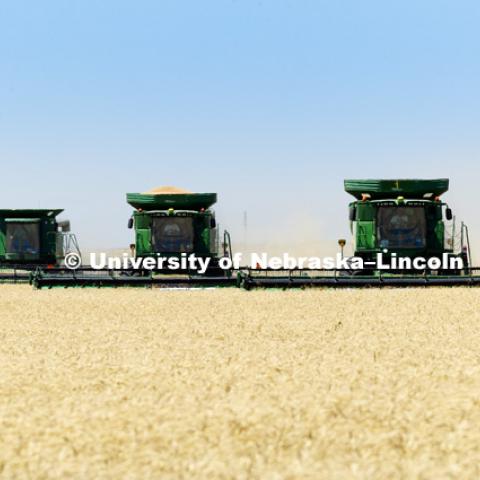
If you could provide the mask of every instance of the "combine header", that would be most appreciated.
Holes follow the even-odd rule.
[[[245,269],[239,273],[239,284],[245,288],[262,287],[278,287],[282,288],[320,286],[337,287],[376,286],[480,285],[479,269],[470,268],[471,257],[467,226],[462,223],[458,226],[450,208],[440,198],[449,188],[449,179],[425,180],[344,180],[345,191],[356,198],[349,206],[349,218],[353,240],[354,256],[347,260],[347,268],[324,270],[310,270],[306,269],[286,270]],[[422,269],[400,269],[397,265],[401,259],[403,265],[409,261],[414,264],[422,258],[426,266]],[[354,260],[360,259],[363,267],[358,269],[353,268]],[[429,264],[438,264],[441,259],[441,267],[431,268]],[[346,241],[340,239],[339,244],[343,249]],[[382,268],[377,264],[380,257],[382,261]],[[445,268],[445,264],[454,266]],[[391,269],[383,267],[392,265]]]

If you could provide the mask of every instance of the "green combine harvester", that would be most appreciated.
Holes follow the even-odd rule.
[[[229,232],[224,231],[221,245],[214,213],[211,208],[217,201],[217,193],[193,193],[173,187],[161,187],[144,193],[127,193],[127,203],[134,209],[127,226],[135,232],[135,243],[130,245],[130,254],[134,262],[145,262],[160,258],[166,261],[162,265],[154,268],[142,268],[141,263],[136,266],[107,266],[101,269],[84,266],[74,269],[38,269],[31,282],[37,287],[70,286],[155,286],[174,287],[235,285],[236,280],[232,275],[232,271],[220,268],[219,262],[222,257],[233,257]],[[192,255],[208,263],[208,268],[201,273],[185,261]],[[177,260],[180,268],[170,269],[167,261]],[[182,268],[182,259],[186,265]]]
[[[353,239],[353,257],[346,259],[346,268],[327,270],[313,270],[297,269],[285,270],[245,269],[239,273],[240,284],[245,288],[264,287],[283,287],[329,286],[333,287],[376,286],[480,285],[480,277],[476,269],[469,266],[471,261],[470,246],[467,226],[462,223],[458,226],[449,206],[441,200],[441,195],[448,191],[449,179],[422,180],[404,179],[400,180],[344,180],[345,191],[356,199],[349,204],[349,218]],[[424,270],[399,268],[400,258],[403,266],[410,259],[411,263],[420,258],[426,259]],[[442,260],[442,268],[430,269],[428,265],[436,259]],[[355,259],[362,259],[362,268],[353,269]],[[346,241],[338,240],[343,252]],[[382,269],[377,266],[380,253]],[[443,268],[446,263],[451,268]]]
[[[64,211],[60,209],[0,209],[0,281],[25,281],[29,279],[30,272],[40,267],[60,267],[66,254],[73,251],[80,255],[79,247],[75,235],[69,233],[70,225],[69,221],[57,221],[57,216]]]
[[[40,265],[30,280],[36,288],[60,286],[144,286],[175,287],[234,286],[246,288],[345,287],[424,286],[480,285],[480,269],[471,266],[471,255],[467,225],[457,222],[450,208],[441,198],[450,185],[447,179],[423,180],[403,179],[397,180],[344,180],[345,191],[355,198],[349,205],[349,218],[353,240],[352,257],[343,257],[346,240],[339,240],[341,267],[315,269],[311,268],[279,269],[242,267],[235,271],[222,268],[222,261],[233,257],[229,233],[225,232],[220,243],[214,212],[210,209],[218,199],[215,193],[194,193],[170,187],[164,187],[147,192],[127,194],[127,202],[134,209],[128,225],[134,232],[135,242],[130,245],[130,265],[110,266],[100,269],[87,265],[72,270],[62,266],[50,268]],[[183,259],[191,255],[208,261],[208,268],[203,273],[188,265],[173,271],[162,266],[151,269],[144,268],[144,262],[160,257],[166,261]],[[415,263],[421,259],[426,263],[422,266]]]

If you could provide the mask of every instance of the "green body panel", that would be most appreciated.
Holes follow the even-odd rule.
[[[431,249],[440,252],[447,251],[444,246],[445,231],[445,227],[442,221],[436,221],[432,237],[430,239]]]
[[[434,197],[439,196],[449,190],[449,179],[434,179],[430,180],[418,179],[383,179],[375,180],[371,179],[361,180],[347,180],[344,181],[345,191],[358,199],[362,199],[362,194],[369,194],[371,200],[396,198],[400,196],[413,199],[421,199],[430,194]]]
[[[149,228],[145,229],[137,229],[135,238],[136,240],[136,252],[137,256],[147,256],[151,255],[152,251],[150,239],[151,234]]]
[[[56,220],[56,216],[62,212],[62,209],[0,209],[0,262],[8,264],[56,264],[57,247],[56,238],[58,227]],[[38,230],[38,247],[34,253],[28,252],[8,251],[7,231],[8,225],[35,225]]]
[[[153,194],[127,193],[127,203],[137,210],[141,209],[145,211],[160,210],[167,210],[171,208],[178,210],[190,210],[195,211],[206,210],[216,203],[217,199],[216,193],[199,193],[177,194]]]
[[[151,244],[150,240],[151,234],[151,215],[141,212],[135,212],[133,218],[134,218],[135,232],[135,236],[136,254],[139,256],[147,256],[151,254]]]
[[[364,222],[370,222],[375,220],[376,209],[373,203],[367,202],[354,202],[354,205],[356,205],[357,215],[357,220]]]
[[[369,251],[375,249],[376,237],[374,228],[375,228],[374,222],[368,221],[358,221],[356,228],[356,246],[358,251]]]

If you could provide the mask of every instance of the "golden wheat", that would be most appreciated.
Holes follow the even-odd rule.
[[[152,478],[369,478],[478,478],[480,471],[480,290],[468,289],[254,292],[231,290],[169,292],[157,290],[68,290],[32,291],[29,287],[1,286],[0,291],[0,477],[9,478],[147,479]]]

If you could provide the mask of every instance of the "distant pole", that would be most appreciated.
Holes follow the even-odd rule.
[[[243,241],[244,245],[244,250],[248,249],[247,248],[247,224],[248,226],[247,217],[247,211],[244,211],[243,214],[243,221],[244,237]]]

